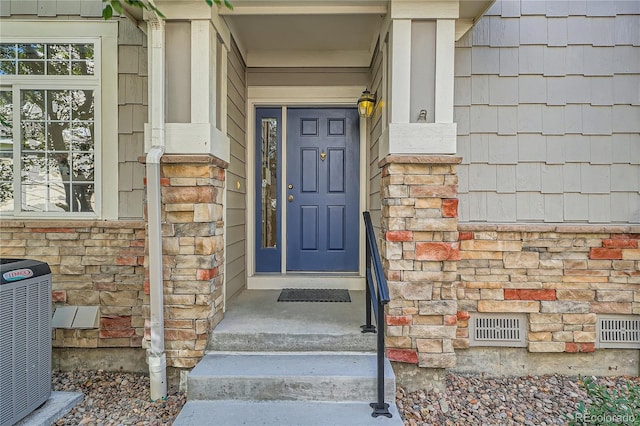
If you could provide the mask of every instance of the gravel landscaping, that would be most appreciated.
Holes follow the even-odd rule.
[[[573,413],[579,400],[588,403],[587,394],[577,379],[564,376],[539,376],[490,378],[449,374],[446,380],[446,392],[440,392],[436,390],[407,393],[399,386],[397,392],[397,405],[406,425],[517,425],[538,426],[568,424],[567,414]],[[99,371],[79,371],[53,374],[53,390],[83,392],[86,398],[55,425],[89,425],[93,426],[122,425],[171,425],[186,400],[184,393],[171,388],[166,401],[151,402],[149,398],[149,378],[143,375],[126,373],[110,373]],[[622,388],[629,380],[640,386],[640,377],[598,378],[598,383],[613,388]]]

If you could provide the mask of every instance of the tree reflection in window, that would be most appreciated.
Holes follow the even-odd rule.
[[[94,44],[62,43],[49,44],[39,43],[0,43],[0,75],[57,75],[66,76],[93,75],[95,69]]]
[[[78,88],[77,76],[93,76],[95,71],[95,45],[91,43],[0,43],[0,75],[15,76],[24,88],[15,93],[20,99],[13,99],[13,92],[10,85],[0,92],[0,211],[59,212],[95,212],[95,92],[85,87],[97,84],[95,80],[86,84],[84,88]],[[43,75],[56,76],[58,89],[48,89],[38,88],[36,77]],[[19,111],[19,122],[14,122],[14,102]],[[20,202],[16,203],[18,193]]]
[[[12,123],[13,111],[12,93],[8,90],[0,90],[0,212],[7,211],[11,211],[14,209],[13,202],[14,198],[13,191],[13,127]]]
[[[93,212],[95,208],[94,193],[95,189],[94,162],[94,99],[92,90],[21,90],[21,163],[22,211],[48,211]]]
[[[262,222],[261,239],[263,248],[273,248],[277,247],[277,173],[278,166],[277,151],[277,118],[263,118],[261,122],[261,140],[262,144],[261,175],[261,212]]]

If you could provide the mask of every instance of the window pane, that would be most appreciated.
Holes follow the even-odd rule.
[[[45,104],[45,90],[21,90],[21,120],[41,120],[44,118]]]
[[[19,61],[18,64],[18,75],[44,75],[44,61]]]
[[[8,61],[2,60],[4,61],[0,61],[0,75],[12,75],[16,74],[16,63],[13,61]]]
[[[13,111],[12,92],[7,90],[0,90],[0,152],[5,151],[11,152],[13,149]]]
[[[63,60],[68,62],[70,57],[69,50],[70,47],[69,44],[47,44],[47,60]]]
[[[0,59],[15,59],[17,54],[16,51],[16,44],[12,43],[0,43]]]
[[[44,59],[44,44],[18,44],[17,47],[18,59]]]
[[[94,48],[93,44],[71,44],[72,71],[72,75],[94,75]]]
[[[47,64],[47,75],[69,75],[69,61],[49,61]]]
[[[13,182],[13,112],[12,92],[8,90],[0,90],[0,212],[13,211],[14,207]]]
[[[263,248],[276,247],[277,243],[277,168],[277,120],[274,118],[263,118],[261,122],[262,158],[262,171],[261,200],[262,222],[261,239]]]
[[[22,210],[30,212],[61,212],[68,211],[68,207],[65,203],[65,192],[61,185],[33,184],[35,185],[23,185],[22,198]]]
[[[22,117],[32,117],[41,119],[22,120],[23,136],[22,153],[23,210],[43,212],[61,211],[72,212],[94,212],[95,202],[94,119],[94,95],[92,90],[22,90]]]
[[[70,96],[72,117],[74,121],[82,120],[80,121],[93,121],[94,113],[94,106],[93,91],[89,90],[77,90],[70,92]]]
[[[45,123],[41,121],[40,122],[30,121],[24,121],[21,123],[22,131],[22,149],[27,151],[36,150],[44,150],[46,146],[45,143]]]
[[[11,153],[2,150],[0,153],[0,212],[13,211],[14,207],[13,182],[13,157]]]

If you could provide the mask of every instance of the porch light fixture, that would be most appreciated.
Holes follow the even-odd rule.
[[[376,101],[376,95],[369,92],[367,88],[361,95],[357,102],[358,110],[360,117],[365,118],[369,118],[373,113]]]

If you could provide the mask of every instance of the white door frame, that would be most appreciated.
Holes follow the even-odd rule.
[[[364,272],[365,254],[365,237],[363,228],[361,224],[359,247],[359,271],[355,273],[286,273],[286,208],[282,209],[281,227],[282,255],[281,273],[255,273],[255,190],[255,108],[261,106],[282,107],[282,176],[286,176],[286,107],[300,106],[313,107],[333,106],[338,107],[355,107],[358,98],[362,92],[362,86],[248,86],[247,93],[246,127],[247,131],[247,246],[246,250],[247,268],[247,289],[279,289],[299,286],[319,288],[345,288],[351,290],[363,290],[365,286]],[[366,208],[367,169],[366,120],[360,119],[360,183],[359,212],[360,216]],[[286,179],[281,179],[281,194],[286,193]]]

